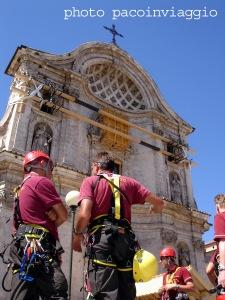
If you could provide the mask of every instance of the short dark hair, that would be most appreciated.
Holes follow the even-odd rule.
[[[223,193],[216,195],[214,199],[216,204],[225,204],[225,194],[221,194]]]
[[[115,164],[113,158],[106,152],[98,152],[94,160],[92,161],[97,164],[98,164],[98,165],[102,170],[106,170],[113,171],[115,167]]]

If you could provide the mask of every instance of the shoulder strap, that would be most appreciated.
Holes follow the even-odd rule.
[[[119,186],[120,185],[116,183],[116,184],[112,181],[106,176],[105,175],[107,174],[99,174],[97,179],[92,185],[93,192],[95,192],[95,190],[97,187],[101,179],[103,178],[108,181],[112,189],[113,194],[112,195],[113,197],[111,207],[112,205],[112,210],[111,214],[115,217],[115,212],[114,214],[113,210],[116,210],[115,205],[114,194],[115,196],[114,192],[117,191],[119,195],[122,195],[124,199],[129,202],[128,198],[126,196],[121,190]],[[123,207],[124,206],[120,205],[120,216],[122,216],[123,218]],[[118,220],[120,217],[118,218],[118,214],[117,215]],[[121,175],[117,175],[118,177]],[[115,178],[115,173],[114,176]],[[118,209],[117,210],[118,212]]]
[[[126,196],[116,184],[113,183],[115,182],[110,182],[113,187],[118,190],[121,195],[129,202],[128,198]],[[111,181],[109,179],[103,176],[105,174],[99,174],[101,175],[97,175],[103,177],[104,178],[108,181]],[[120,176],[119,174],[118,176]]]
[[[16,230],[20,226],[18,225],[23,224],[23,222],[19,205],[19,196],[21,188],[26,181],[30,178],[32,177],[29,174],[23,181],[14,191],[15,194],[14,199],[14,205],[13,222]]]
[[[166,283],[174,283],[174,279],[175,275],[180,268],[181,267],[177,267],[175,271],[171,274],[167,274],[166,277]]]
[[[120,191],[119,187],[120,185],[120,175],[113,175],[112,178],[108,179],[110,178],[106,175],[108,174],[103,174],[102,177],[106,179],[108,181],[113,193],[114,203],[114,217],[115,219],[120,220],[121,216],[121,208]]]

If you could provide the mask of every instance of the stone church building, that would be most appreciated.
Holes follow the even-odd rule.
[[[148,215],[148,205],[134,207],[132,213],[133,226],[142,247],[158,257],[160,249],[169,244],[176,248],[179,262],[183,265],[191,265],[201,274],[205,273],[203,233],[209,229],[208,214],[198,210],[192,191],[191,163],[188,157],[189,148],[187,140],[189,135],[193,132],[193,127],[176,114],[165,101],[154,81],[138,63],[126,52],[113,44],[93,42],[82,45],[72,52],[61,55],[50,54],[43,51],[22,46],[18,47],[7,67],[6,74],[12,77],[8,105],[0,124],[0,252],[10,239],[13,201],[12,190],[22,181],[22,157],[27,151],[41,149],[51,156],[56,165],[53,175],[53,180],[62,198],[71,190],[78,190],[84,177],[90,174],[92,159],[98,151],[109,151],[116,160],[117,171],[121,174],[134,177],[158,195],[167,197],[167,205],[162,214]],[[82,287],[84,262],[82,254],[74,253],[72,290],[73,299],[83,299]],[[60,237],[66,253],[63,258],[63,267],[68,277],[69,262],[71,217],[68,222],[60,228]],[[4,273],[4,266],[0,263],[1,280]],[[5,299],[4,293],[1,289],[0,299]]]

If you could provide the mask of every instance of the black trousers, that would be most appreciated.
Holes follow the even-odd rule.
[[[52,299],[56,300],[67,300],[68,298],[67,292],[68,288],[67,281],[63,272],[62,271],[59,260],[54,256],[53,259],[49,264],[47,270],[43,264],[34,268],[33,274],[34,280],[30,282],[19,279],[19,272],[15,273],[12,277],[11,291],[9,299],[12,300],[37,300],[41,298],[43,300],[48,300]],[[21,253],[25,245],[25,240],[23,239],[20,241],[16,241],[11,245],[10,252],[10,256],[13,263],[13,269],[15,270],[19,269],[19,265],[21,261],[22,254]]]
[[[131,246],[132,242],[129,232],[115,237],[116,242],[114,244],[111,234],[106,234],[106,230],[98,230],[91,238],[87,251],[89,253],[90,257],[87,273],[88,277],[88,285],[92,294],[93,294],[95,300],[134,300],[136,296],[136,289],[133,277],[132,263],[133,261],[134,251]],[[98,262],[103,262],[116,265],[116,267],[101,266]],[[122,253],[116,253],[115,249],[119,250],[123,249]]]
[[[108,267],[101,267],[99,266],[94,269],[88,271],[88,277],[89,283],[91,287],[91,291],[93,295],[95,300],[134,300],[136,296],[136,290],[134,281],[133,276],[133,271],[119,271],[115,269]]]

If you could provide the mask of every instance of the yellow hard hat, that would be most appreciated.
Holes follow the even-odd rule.
[[[146,250],[140,249],[135,253],[133,261],[133,275],[135,282],[146,282],[148,281],[158,273],[158,263],[156,257],[152,254]]]

